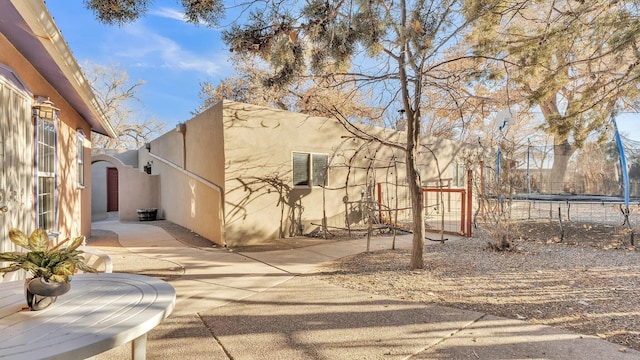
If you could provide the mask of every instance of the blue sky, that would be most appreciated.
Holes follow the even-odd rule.
[[[148,14],[134,23],[123,27],[102,25],[95,18],[93,13],[83,7],[83,0],[47,0],[46,4],[50,12],[77,60],[81,65],[86,61],[103,65],[116,65],[121,69],[126,70],[132,83],[141,80],[146,83],[137,91],[143,106],[137,110],[137,115],[146,118],[155,118],[166,123],[171,129],[176,123],[190,119],[199,102],[200,82],[207,81],[217,84],[221,77],[226,77],[233,69],[227,61],[230,54],[221,40],[221,30],[185,23],[182,19],[180,4],[175,0],[155,0],[150,6]]]
[[[636,113],[623,113],[616,118],[616,122],[618,126],[619,131],[626,136],[636,141],[640,141],[640,114]]]
[[[207,81],[216,84],[234,70],[228,61],[230,53],[221,40],[221,30],[185,23],[182,19],[180,4],[175,0],[156,0],[152,2],[148,14],[132,24],[121,27],[102,25],[95,18],[94,14],[84,8],[82,0],[47,0],[46,4],[79,63],[87,61],[103,65],[117,65],[128,72],[131,81],[145,81],[138,93],[144,107],[137,110],[138,117],[155,118],[166,123],[169,129],[179,122],[190,119],[199,102],[200,82]],[[640,114],[621,114],[617,119],[620,131],[640,141]]]

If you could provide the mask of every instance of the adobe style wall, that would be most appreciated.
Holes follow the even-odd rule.
[[[351,224],[362,220],[362,213],[352,204],[375,192],[371,185],[379,183],[406,183],[405,155],[401,150],[356,138],[335,119],[323,118],[224,100],[225,186],[226,241],[231,247],[245,244],[258,243],[264,240],[302,235],[319,229],[324,217],[328,226],[345,228],[347,221]],[[424,138],[418,162],[423,183],[427,180],[450,177],[451,167],[465,147],[461,144],[446,140]],[[292,156],[294,152],[325,154],[329,156],[329,184],[325,187],[293,186],[292,177]],[[401,144],[405,142],[404,133],[375,127],[363,127],[363,131],[386,141]],[[407,198],[406,189],[398,195]]]
[[[112,167],[116,167],[117,164],[122,163],[121,167],[128,171],[126,165],[137,171],[143,170],[138,167],[138,150],[130,150],[122,152],[118,152],[119,150],[102,150],[98,153],[93,154],[91,167],[92,171],[92,184],[91,191],[92,195],[91,210],[92,221],[101,220],[107,218],[107,168]],[[96,159],[96,155],[105,155],[108,157],[101,157]],[[120,183],[125,179],[119,179]],[[128,186],[126,182],[122,185]],[[157,193],[152,196],[156,197]],[[125,190],[125,194],[129,193]],[[119,160],[116,163],[115,159]],[[101,158],[107,160],[100,160]],[[145,200],[145,203],[149,202]]]
[[[158,195],[159,193],[159,181],[158,176],[154,176],[143,172],[138,169],[126,164],[116,157],[103,154],[92,156],[91,162],[97,166],[97,169],[104,169],[106,174],[106,166],[116,167],[118,174],[118,188],[119,192],[118,196],[119,218],[120,221],[138,221],[137,209],[155,208],[159,207]],[[96,208],[97,218],[100,218],[100,210]],[[95,179],[103,179],[106,183],[106,176]],[[106,199],[105,201],[105,212],[106,210]],[[106,185],[104,192],[106,195]]]
[[[220,245],[235,246],[259,243],[265,240],[297,236],[317,230],[325,217],[327,226],[343,227],[362,221],[362,211],[352,204],[365,199],[374,191],[374,183],[406,182],[404,155],[403,150],[354,138],[337,120],[311,116],[225,100],[218,103],[201,114],[152,141],[149,150],[140,149],[139,165],[152,164],[152,173],[159,178],[159,208],[166,219],[190,229]],[[420,172],[424,181],[450,176],[451,168],[464,146],[447,140],[437,139],[423,139],[424,148],[419,156]],[[294,152],[327,155],[329,159],[328,186],[294,186],[292,178],[292,157]],[[404,133],[370,126],[364,131],[386,141],[402,144]],[[406,191],[398,196],[408,197]]]
[[[223,224],[224,178],[224,157],[222,133],[222,106],[214,106],[183,124],[183,126],[168,132],[151,142],[149,149],[140,149],[139,164],[151,164],[151,173],[158,177],[159,184],[158,195],[158,206],[165,219],[187,228],[221,246],[225,245]]]

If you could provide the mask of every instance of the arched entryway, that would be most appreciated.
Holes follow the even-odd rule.
[[[137,209],[146,208],[159,208],[157,176],[148,174],[140,169],[124,162],[120,157],[124,157],[129,162],[130,158],[123,153],[114,156],[103,154],[92,155],[92,184],[91,188],[92,196],[92,221],[96,221],[114,217],[117,211],[119,221],[129,221],[138,220]],[[137,155],[135,159],[137,164]]]
[[[106,219],[110,213],[112,217],[117,217],[116,215],[120,208],[119,195],[119,189],[120,185],[119,176],[119,172],[117,166],[114,162],[107,160],[98,160],[92,159],[91,169],[92,177],[91,189],[92,197],[92,204],[91,209],[92,217],[92,221],[97,221]]]

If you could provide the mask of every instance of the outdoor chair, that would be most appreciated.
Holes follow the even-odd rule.
[[[111,259],[108,254],[104,253],[104,252],[93,247],[86,246],[82,246],[77,249],[83,251],[84,259],[84,263],[98,270],[98,272],[112,273],[113,269],[113,265]]]

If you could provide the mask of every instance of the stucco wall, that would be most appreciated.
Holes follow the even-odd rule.
[[[224,142],[224,138],[222,124],[222,103],[218,103],[192,119],[186,122],[186,134],[187,168],[188,170],[221,186],[224,186],[224,165],[225,161]]]
[[[119,219],[122,221],[138,221],[137,209],[160,208],[159,200],[158,196],[159,192],[159,180],[158,176],[150,175],[128,166],[123,168],[118,167],[118,175],[120,183],[128,186],[119,186]]]
[[[171,130],[150,142],[150,153],[158,156],[180,167],[184,167],[184,141],[182,133],[176,130]]]
[[[111,156],[116,158],[120,160],[123,164],[131,166],[134,168],[138,168],[138,150],[133,150],[111,149],[93,149],[93,155],[97,155],[101,154]]]
[[[361,200],[361,192],[367,188],[367,165],[356,162],[351,172],[343,164],[348,161],[361,145],[361,141],[343,139],[348,134],[337,121],[324,118],[312,117],[301,114],[225,101],[225,154],[227,161],[225,169],[226,183],[226,227],[227,241],[231,246],[250,243],[257,243],[266,239],[294,236],[309,232],[318,227],[325,214],[329,226],[344,226],[345,196],[350,200]],[[328,154],[330,159],[329,182],[327,187],[292,186],[292,156],[293,152]],[[344,187],[349,174],[349,188]]]
[[[366,144],[360,139],[354,139],[339,122],[335,120],[228,101],[224,101],[225,170],[226,236],[229,246],[259,242],[265,239],[294,236],[318,230],[325,215],[328,226],[346,227],[347,215],[350,223],[361,221],[362,212],[344,203],[359,201],[371,194],[375,194],[374,184],[390,182],[406,183],[404,155],[400,150],[374,143]],[[418,159],[422,180],[450,177],[452,163],[464,146],[460,144],[441,139],[423,139],[424,149]],[[329,154],[329,184],[325,187],[292,186],[292,152]],[[404,140],[404,133],[369,126],[365,131],[385,140],[401,144]],[[432,153],[427,148],[433,151],[438,159],[437,164]]]
[[[140,164],[152,163],[152,173],[159,177],[159,206],[166,219],[186,227],[221,245],[225,244],[231,247],[277,238],[295,236],[317,230],[325,217],[329,226],[345,227],[346,222],[353,224],[362,220],[362,213],[353,203],[375,193],[375,184],[391,182],[406,183],[404,155],[401,150],[352,138],[342,125],[335,120],[228,101],[222,101],[183,125],[183,132],[173,130],[150,142],[150,152],[141,148],[139,155]],[[465,146],[443,139],[423,139],[424,148],[418,160],[423,181],[450,176],[452,163]],[[294,152],[325,154],[329,157],[329,182],[327,187],[292,186],[292,157]],[[405,141],[403,133],[372,127],[365,129],[368,133],[399,144]],[[432,150],[438,159],[437,166]]]
[[[58,127],[58,189],[58,220],[60,236],[63,239],[70,236],[89,235],[91,226],[91,194],[88,190],[77,187],[76,146],[77,129],[82,129],[89,138],[91,132],[89,126],[45,78],[41,76],[25,58],[0,33],[0,63],[4,64],[15,71],[33,94],[50,98],[56,107],[60,109]],[[90,186],[91,168],[87,161],[84,168],[86,178]],[[91,144],[90,137],[86,143],[85,155],[87,159]],[[30,215],[33,224],[35,215],[32,211]],[[24,229],[29,231],[34,229]]]
[[[128,165],[134,168],[138,167],[138,150],[129,150],[122,152],[122,150],[107,150],[101,150],[99,154],[94,154],[94,158],[92,158],[91,171],[92,174],[91,185],[87,185],[87,189],[90,189],[92,195],[91,210],[92,221],[101,220],[107,218],[107,167],[116,167],[111,161],[94,161],[96,155],[106,155],[119,160],[124,165]]]
[[[152,162],[152,174],[157,174],[159,181],[159,206],[165,219],[188,228],[219,245],[225,246],[223,227],[223,198],[224,156],[222,136],[222,106],[215,106],[184,123],[184,133],[173,130],[152,141],[149,152],[145,149],[140,149],[140,163]]]
[[[104,183],[106,184],[106,167],[115,167],[118,172],[118,191],[119,219],[122,221],[138,221],[137,209],[159,208],[159,181],[158,176],[150,175],[140,171],[132,166],[124,164],[120,159],[108,155],[100,154],[92,156],[92,162],[95,166],[94,170],[100,169],[101,175],[96,178],[95,181],[104,179]],[[96,208],[95,210],[98,215],[102,209],[106,210],[106,185],[103,190],[102,187],[96,186],[97,192],[103,191],[104,196],[104,209]]]
[[[92,221],[102,220],[107,218],[107,167],[112,166],[108,161],[99,161],[92,163],[92,181],[91,188],[92,196],[91,209]]]

